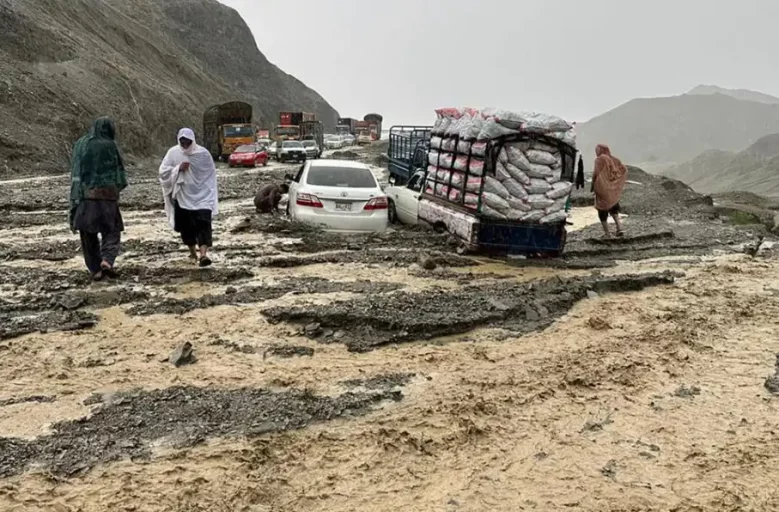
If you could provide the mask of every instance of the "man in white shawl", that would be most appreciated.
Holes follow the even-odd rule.
[[[178,134],[178,144],[168,151],[161,164],[159,171],[159,178],[162,186],[165,210],[171,227],[180,234],[183,242],[189,248],[191,258],[199,262],[200,267],[207,267],[212,263],[208,256],[208,250],[212,245],[212,220],[218,213],[218,196],[216,170],[214,162],[208,150],[196,144],[194,132],[188,128],[182,128]]]

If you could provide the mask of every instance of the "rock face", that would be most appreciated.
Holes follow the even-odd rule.
[[[0,174],[8,175],[20,170],[28,172],[65,172],[71,146],[98,115],[110,115],[117,121],[122,149],[131,156],[153,156],[174,143],[176,129],[189,125],[200,135],[203,111],[210,105],[235,100],[253,103],[255,121],[266,126],[277,120],[279,110],[302,110],[315,112],[327,127],[335,124],[338,114],[321,96],[268,61],[258,48],[249,28],[237,12],[213,0],[73,0],[0,0],[0,125]]]

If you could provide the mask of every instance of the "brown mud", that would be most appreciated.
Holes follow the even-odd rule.
[[[593,209],[575,210],[565,255],[557,260],[460,256],[451,237],[401,225],[381,236],[337,236],[252,212],[255,187],[295,170],[275,163],[262,170],[220,170],[221,211],[215,223],[214,268],[203,271],[191,262],[161,212],[154,166],[134,172],[126,197],[124,250],[118,261],[119,279],[91,284],[64,216],[65,178],[0,183],[0,493],[0,510],[72,512],[137,511],[550,510],[778,510],[779,452],[774,434],[779,344],[779,262],[771,238],[760,225],[736,225],[719,216],[709,200],[674,182],[633,174],[624,199],[626,238],[604,241]],[[188,365],[171,364],[170,353],[187,346],[195,351]],[[355,151],[367,163],[380,161],[384,151],[372,146]]]

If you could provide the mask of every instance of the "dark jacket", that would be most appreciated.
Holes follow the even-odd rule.
[[[277,209],[283,194],[280,187],[275,184],[268,184],[260,188],[254,200],[255,208],[256,206],[258,212],[269,213]]]

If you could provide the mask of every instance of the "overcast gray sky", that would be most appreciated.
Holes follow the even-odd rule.
[[[494,107],[551,112],[573,121],[584,121],[635,97],[678,95],[701,83],[733,88],[748,88],[779,96],[779,67],[775,64],[779,43],[779,1],[769,0],[640,0],[479,0],[220,0],[238,10],[254,32],[258,46],[268,59],[321,93],[344,116],[361,118],[367,112],[383,113],[386,124],[432,124],[435,107],[452,106]]]

